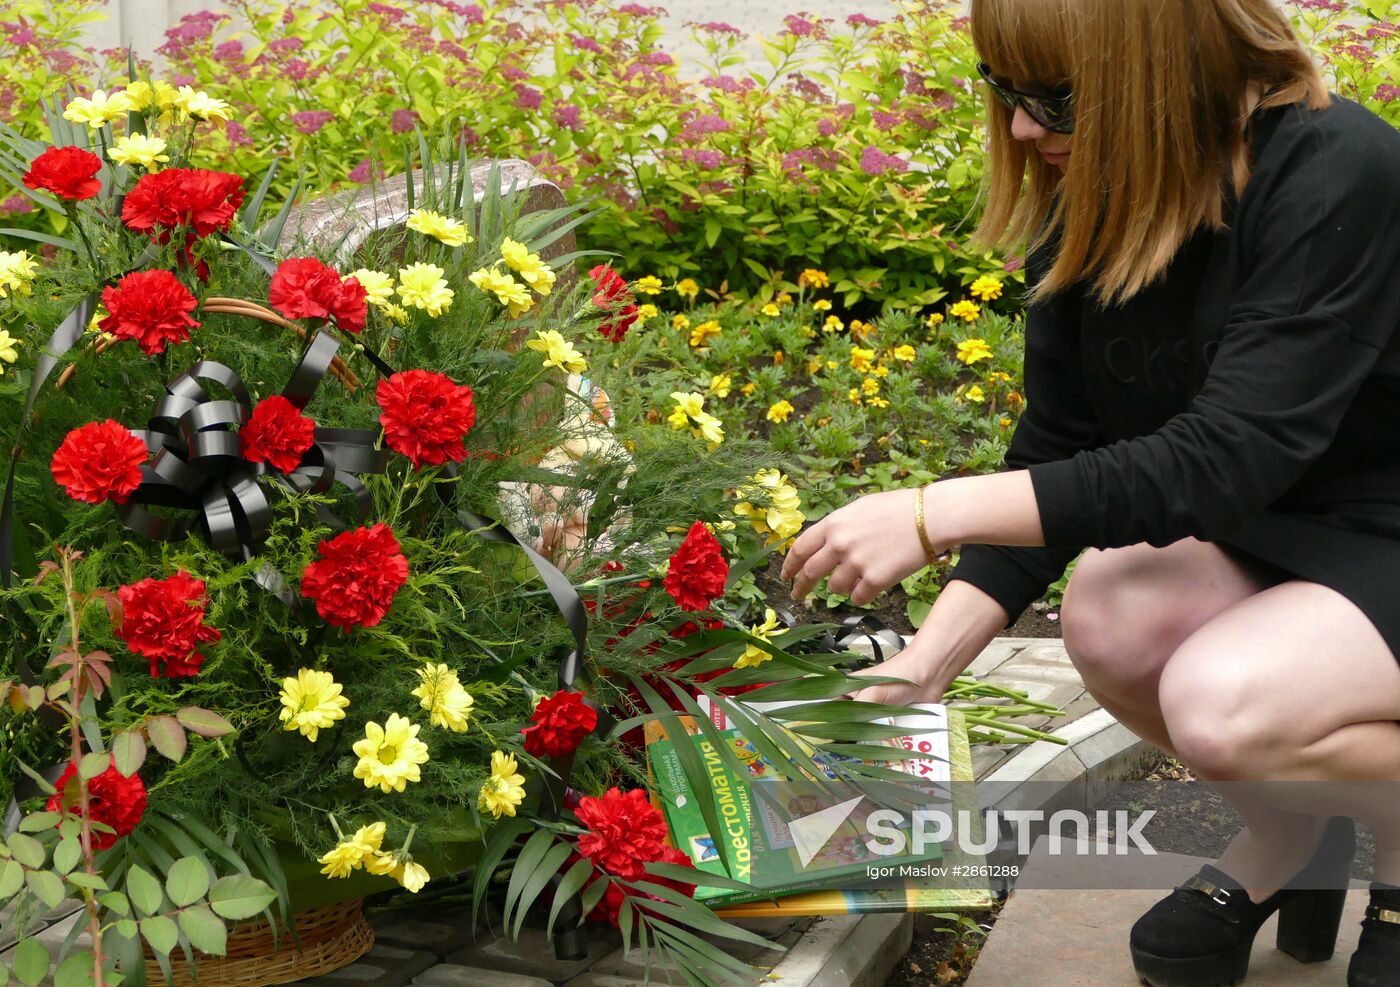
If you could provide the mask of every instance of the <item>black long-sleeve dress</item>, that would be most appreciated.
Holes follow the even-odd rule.
[[[967,580],[996,598],[1014,621],[1084,547],[1163,546],[1190,535],[1339,591],[1365,611],[1400,660],[1400,331],[1400,133],[1363,107],[1335,95],[1329,108],[1316,111],[1295,105],[1260,111],[1251,123],[1251,177],[1239,199],[1226,195],[1228,230],[1198,232],[1184,244],[1161,279],[1122,305],[1102,308],[1076,287],[1028,309],[1024,384],[1028,401],[1005,458],[1007,468],[1029,468],[1047,547],[964,546],[950,578]],[[1033,257],[1027,271],[1033,282],[1043,273],[1045,257]]]

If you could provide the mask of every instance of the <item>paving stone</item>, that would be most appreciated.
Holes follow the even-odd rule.
[[[1053,731],[1054,735],[1074,747],[1118,723],[1108,710],[1096,709],[1070,722],[1063,723]]]
[[[972,747],[972,758],[973,778],[979,780],[987,777],[1022,745],[1009,745],[979,744]]]
[[[488,969],[449,964],[442,964],[431,968],[413,981],[413,987],[552,987],[550,981],[531,976]]]
[[[1016,639],[997,638],[992,641],[973,661],[964,672],[980,679],[993,675],[995,671],[1019,652],[1025,646]]]
[[[375,917],[373,921],[377,943],[411,949],[425,950],[441,957],[472,943],[472,928],[469,915],[459,922],[444,920],[432,920],[421,914],[403,913]]]
[[[1196,871],[1207,859],[1174,854],[1121,858],[1049,856],[1042,840],[1028,859],[973,968],[966,987],[1010,987],[1033,983],[1039,987],[1138,987],[1127,945],[1130,926],[1174,885]],[[1270,919],[1256,936],[1247,982],[1281,987],[1336,987],[1344,982],[1347,963],[1356,943],[1368,898],[1363,882],[1353,882],[1335,952],[1328,962],[1303,965],[1274,948],[1275,917]],[[1058,879],[1072,877],[1083,888],[1088,867],[1110,868],[1113,881],[1125,882],[1136,874],[1152,887],[1107,890],[1095,889],[1072,890]],[[1040,882],[1054,887],[1027,887]]]
[[[1124,781],[1140,779],[1164,755],[1160,749],[1132,733],[1126,726],[1116,722],[1109,727],[1074,746],[1075,753],[1084,764],[1086,771],[1086,805],[1098,805],[1116,785]]]
[[[395,946],[376,944],[370,951],[354,963],[340,969],[300,982],[311,987],[344,987],[351,984],[366,984],[375,987],[402,987],[436,962],[436,957],[425,951],[399,948]]]
[[[770,978],[786,987],[878,987],[884,983],[892,969],[908,951],[912,936],[912,914],[868,914],[862,915],[833,916],[814,922],[803,939],[770,973]]]
[[[615,934],[605,934],[591,930],[586,940],[588,951],[586,957],[576,960],[555,959],[554,945],[540,929],[522,929],[519,940],[513,942],[504,937],[482,932],[478,941],[448,956],[449,963],[513,972],[557,982],[565,981],[590,969],[619,945],[621,939]]]

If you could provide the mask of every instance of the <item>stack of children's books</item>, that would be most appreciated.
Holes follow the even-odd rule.
[[[994,899],[987,881],[978,879],[984,859],[964,853],[960,839],[916,839],[911,801],[900,811],[888,811],[888,803],[863,791],[859,778],[840,770],[839,744],[813,753],[811,762],[825,773],[830,785],[813,784],[813,777],[789,778],[778,773],[756,745],[722,710],[702,697],[699,704],[714,729],[702,729],[691,716],[647,723],[645,733],[654,800],[667,819],[673,844],[688,854],[697,869],[729,879],[730,887],[698,886],[694,896],[727,917],[922,911],[966,911],[990,908]],[[957,710],[931,703],[910,707],[918,713],[883,721],[909,731],[880,743],[910,752],[907,758],[881,761],[882,766],[910,776],[903,797],[926,800],[944,816],[980,821],[971,797],[973,776],[965,722]],[[678,744],[689,745],[704,765],[711,784],[704,792],[690,786]],[[741,703],[749,713],[769,714],[780,709],[789,724],[800,721],[800,703]],[[868,817],[886,808],[883,821]],[[703,810],[701,799],[708,800],[711,813]],[[968,845],[980,843],[978,832]]]

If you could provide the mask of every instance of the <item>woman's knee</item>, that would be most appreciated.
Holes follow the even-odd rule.
[[[1206,641],[1188,640],[1170,657],[1162,670],[1157,698],[1173,749],[1181,760],[1210,780],[1242,780],[1269,777],[1275,768],[1287,762],[1294,738],[1288,724],[1269,706],[1267,685],[1258,679],[1259,662],[1246,660],[1236,648],[1226,653],[1205,635]]]
[[[1131,557],[1139,551],[1135,548],[1087,551],[1080,559],[1068,583],[1060,611],[1060,621],[1064,647],[1089,684],[1109,688],[1118,698],[1129,699],[1127,693],[1154,692],[1157,672],[1165,655],[1156,654],[1157,623],[1150,591],[1139,585],[1133,570],[1140,569]]]

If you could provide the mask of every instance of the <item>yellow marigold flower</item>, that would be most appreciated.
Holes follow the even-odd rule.
[[[863,393],[868,396],[877,395],[880,391],[880,385],[879,380],[873,377],[867,377],[862,382],[861,388]]]
[[[925,323],[928,328],[933,329],[942,324],[945,320],[944,314],[935,312],[928,315],[925,320]]]
[[[970,300],[964,299],[949,307],[948,311],[950,315],[968,322],[974,322],[979,318],[981,313],[978,305]]]
[[[848,397],[851,402],[858,405],[862,404],[862,399],[861,390],[858,388],[851,388],[848,392]]]
[[[354,271],[349,274],[365,289],[368,303],[383,308],[391,304],[394,292],[394,281],[392,276],[386,273],[366,268],[361,268]]]
[[[721,373],[712,376],[707,389],[707,393],[722,399],[728,397],[731,392],[732,384],[732,379],[729,374]]]
[[[821,270],[808,268],[799,275],[798,282],[800,287],[817,289],[828,287],[830,283],[829,276]]]
[[[430,722],[435,726],[457,732],[466,732],[474,701],[461,684],[455,671],[445,664],[429,664],[416,670],[422,682],[411,694],[420,699],[421,708],[430,712]]]
[[[1010,382],[1011,378],[1009,374],[999,371],[994,371],[989,374],[989,381],[994,382],[1001,382],[1003,383]]]
[[[508,306],[508,314],[510,318],[516,318],[533,308],[534,301],[527,288],[507,273],[500,272],[495,269],[482,268],[470,275],[468,280],[484,292],[494,293],[500,302]]]
[[[999,419],[999,424],[1003,429],[1008,428],[1012,425],[1012,419],[1007,417],[1003,417]]]
[[[768,317],[775,317],[780,315],[780,308],[775,304],[771,302],[764,305],[761,310],[762,314]]]
[[[150,106],[154,99],[154,91],[149,83],[141,80],[137,80],[128,83],[124,90],[131,111],[140,112]]]
[[[871,371],[874,366],[875,350],[852,345],[850,352],[850,366],[857,371],[863,373]]]
[[[131,101],[125,92],[115,90],[110,93],[97,88],[89,98],[77,97],[70,101],[65,108],[62,115],[68,121],[87,125],[90,129],[100,129],[108,123],[121,117],[132,109]]]
[[[401,326],[406,325],[409,318],[408,312],[401,306],[397,304],[387,304],[383,306],[383,314],[392,321]]]
[[[679,331],[683,331],[688,330],[691,326],[691,321],[685,314],[678,314],[672,317],[671,325],[673,329]]]
[[[689,344],[693,347],[701,347],[707,345],[709,339],[722,333],[722,328],[717,320],[709,320],[696,325],[692,328],[689,339]]]
[[[807,360],[805,366],[805,371],[808,375],[813,376],[820,372],[823,366],[823,360],[819,357],[812,357]]]
[[[1020,408],[1025,402],[1024,397],[1019,393],[1015,391],[1010,391],[1007,396],[1007,404],[1013,408]]]
[[[655,276],[648,275],[639,278],[632,282],[632,288],[634,292],[651,296],[659,295],[663,289],[663,282]]]
[[[828,312],[832,307],[832,303],[826,299],[819,299],[813,302],[813,307],[816,312]]]
[[[159,163],[169,163],[170,157],[165,152],[167,145],[162,138],[153,138],[137,133],[118,137],[107,153],[110,158],[119,164],[130,166],[139,165],[150,171],[156,171]]]
[[[9,290],[29,296],[32,292],[31,283],[37,272],[37,264],[33,257],[24,250],[9,252],[0,250],[0,298],[7,298]]]
[[[859,320],[851,320],[849,326],[849,330],[852,336],[858,341],[864,342],[866,337],[875,333],[877,327],[872,323],[866,323]]]
[[[982,403],[985,399],[985,395],[982,389],[979,385],[972,385],[965,393],[965,397],[969,400],[975,403]]]
[[[697,299],[700,289],[698,284],[693,278],[682,278],[675,286],[676,293],[683,298],[690,300]]]
[[[659,309],[654,304],[643,304],[638,306],[637,313],[638,319],[643,322],[656,317],[659,313]]]
[[[444,270],[436,265],[419,262],[399,270],[397,293],[405,305],[423,310],[435,318],[451,307],[455,293],[447,284]]]
[[[319,730],[330,728],[345,716],[344,710],[349,704],[349,699],[342,694],[342,686],[335,682],[330,672],[301,668],[295,677],[288,677],[283,680],[280,698],[283,707],[278,715],[286,730],[297,730],[313,744],[317,739]]]
[[[464,223],[432,210],[417,208],[410,211],[406,224],[408,229],[421,233],[452,247],[461,246],[474,241]]]
[[[741,501],[734,508],[735,515],[749,518],[756,532],[767,537],[765,544],[769,545],[790,539],[799,533],[805,520],[798,492],[785,475],[775,469],[762,469],[752,476],[736,492]]]
[[[803,325],[800,330],[804,338],[809,339],[815,338],[817,334],[815,330],[809,325]]]
[[[782,365],[785,360],[785,353],[780,349],[773,353],[772,361],[773,365]]]
[[[891,352],[891,357],[902,362],[913,362],[917,356],[917,351],[915,347],[909,344],[903,344],[894,348]]]
[[[823,332],[830,333],[840,331],[846,327],[841,319],[833,315],[829,315],[826,319],[823,325]]]
[[[786,291],[780,291],[775,298],[775,301],[780,307],[794,305],[794,301],[790,293]]]
[[[587,363],[582,354],[556,330],[537,330],[535,336],[526,343],[527,348],[545,354],[544,367],[556,367],[568,373],[583,373],[587,368]]]
[[[420,765],[430,760],[427,745],[416,738],[421,727],[396,713],[391,713],[383,727],[372,721],[365,724],[365,738],[355,743],[352,750],[360,758],[352,774],[363,780],[367,788],[379,787],[382,793],[403,792],[407,782],[421,781]]]
[[[773,658],[769,652],[749,642],[744,652],[734,663],[734,668],[749,668],[756,667]],[[750,634],[766,642],[771,642],[771,633],[780,627],[775,611],[769,606],[765,611],[765,620],[760,624],[750,626]]]
[[[508,266],[518,273],[521,279],[543,297],[550,294],[556,280],[556,274],[541,258],[538,253],[530,253],[524,245],[507,238],[502,243],[502,254]]]
[[[989,302],[1001,297],[1004,287],[1002,281],[989,275],[984,275],[977,278],[968,290],[971,295],[985,302]]]
[[[871,396],[866,400],[866,404],[872,407],[881,408],[889,407],[890,402],[886,398],[875,396]]]
[[[175,106],[194,119],[227,123],[232,117],[232,109],[226,101],[211,97],[206,92],[194,90],[192,86],[180,86],[173,101]]]
[[[770,405],[766,415],[767,420],[776,423],[782,423],[786,422],[791,414],[795,409],[791,403],[784,399]]]
[[[888,377],[890,371],[888,367],[882,364],[878,364],[871,373],[875,376],[882,379]]]
[[[985,340],[978,338],[971,338],[957,343],[957,359],[970,366],[981,360],[992,359],[994,355]]]
[[[355,869],[367,863],[366,859],[378,854],[386,831],[386,823],[377,822],[368,826],[359,828],[352,836],[343,839],[336,847],[320,858],[318,862],[324,865],[321,873],[326,876],[339,879],[348,878]]]
[[[479,804],[482,809],[491,813],[494,819],[498,819],[502,816],[515,816],[516,808],[524,801],[524,777],[519,773],[516,758],[498,750],[493,752],[491,762],[491,774],[479,792]]]
[[[758,386],[753,382],[748,382],[741,386],[741,393],[745,396],[752,396],[755,392]]]

